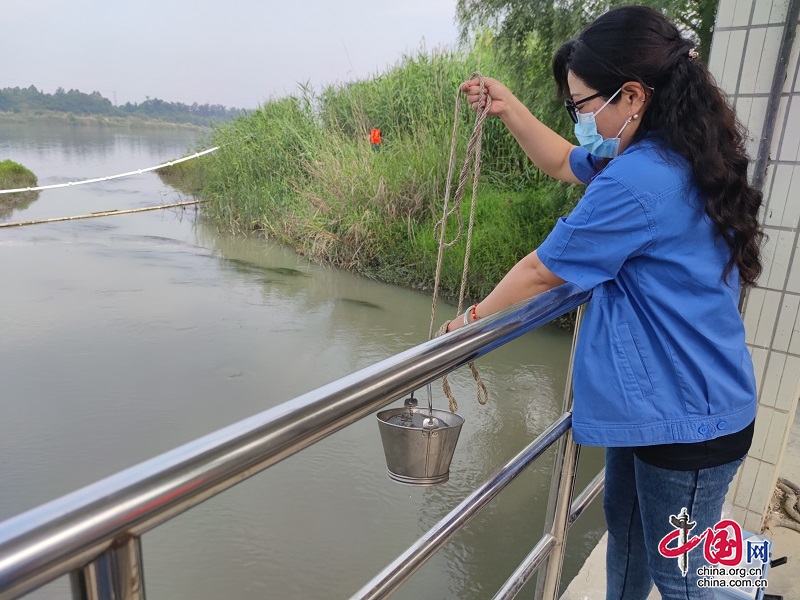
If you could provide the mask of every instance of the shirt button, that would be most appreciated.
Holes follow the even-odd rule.
[[[710,430],[708,426],[706,425],[701,425],[698,429],[699,433],[704,436],[708,435],[708,434]]]
[[[727,428],[727,424],[725,421],[721,421],[717,424],[717,428],[720,430],[724,430]]]

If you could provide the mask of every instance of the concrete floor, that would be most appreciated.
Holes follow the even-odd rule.
[[[772,559],[787,555],[788,563],[769,571],[767,594],[782,595],[784,600],[800,600],[800,533],[791,529],[779,527],[765,531],[763,535],[772,541]],[[606,535],[604,535],[587,560],[581,570],[572,581],[562,596],[560,600],[605,600],[605,563]],[[800,410],[795,419],[787,444],[787,448],[780,467],[780,476],[800,486]],[[661,600],[660,595],[655,589],[646,600]]]
[[[784,556],[790,558],[785,565],[777,567],[768,574],[769,585],[766,592],[770,594],[783,595],[784,600],[795,600],[800,599],[800,532],[785,528],[778,527],[764,532],[765,536],[771,538],[773,543],[772,552],[773,559]],[[780,476],[800,486],[800,412],[798,412],[788,439],[787,446],[780,468]]]

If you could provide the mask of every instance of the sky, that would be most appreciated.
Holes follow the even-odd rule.
[[[60,87],[88,92],[97,91],[118,104],[156,98],[172,102],[221,104],[229,107],[253,108],[270,99],[296,93],[299,84],[310,83],[314,88],[366,78],[398,62],[403,54],[415,54],[422,48],[456,47],[458,32],[454,19],[456,0],[4,0],[0,17],[0,57],[0,88],[34,86],[50,94]]]

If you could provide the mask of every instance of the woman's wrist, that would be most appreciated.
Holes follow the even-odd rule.
[[[510,93],[509,97],[505,101],[505,106],[503,110],[499,115],[501,120],[509,129],[514,126],[518,118],[520,107],[524,110],[528,110],[517,97]]]
[[[479,303],[475,303],[470,307],[469,311],[471,322],[473,322],[477,321],[480,317],[478,314],[478,309]]]
[[[473,323],[480,318],[478,311],[478,303],[476,303],[471,306],[462,314],[458,316],[448,323],[447,332],[452,332],[459,328],[467,325]]]

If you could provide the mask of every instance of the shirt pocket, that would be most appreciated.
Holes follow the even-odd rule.
[[[641,354],[630,329],[627,323],[622,323],[617,326],[616,330],[617,344],[620,357],[629,375],[630,383],[634,384],[640,393],[644,396],[651,396],[654,392],[653,385]]]

